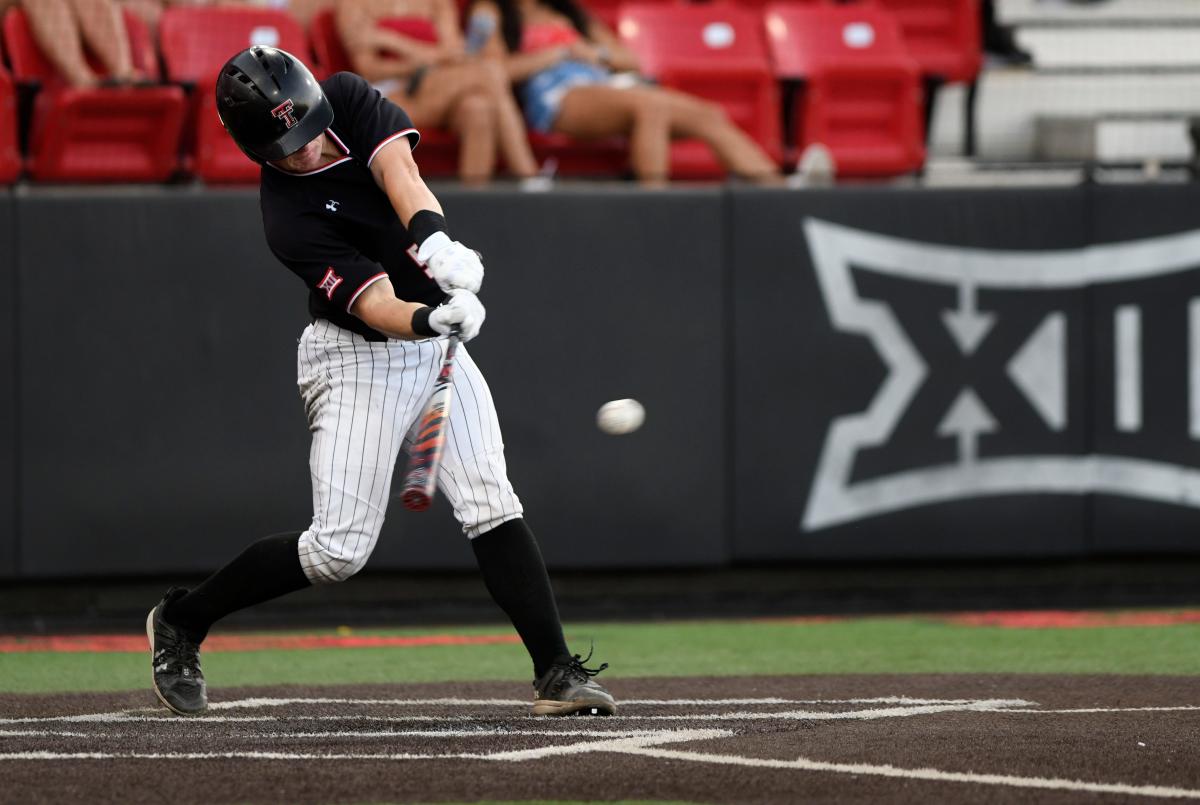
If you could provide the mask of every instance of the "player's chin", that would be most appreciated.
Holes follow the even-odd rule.
[[[305,172],[315,168],[320,159],[320,150],[319,145],[314,148],[314,141],[276,163],[278,165],[286,170],[294,172]]]

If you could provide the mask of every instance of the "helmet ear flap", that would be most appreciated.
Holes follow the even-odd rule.
[[[309,143],[333,123],[333,109],[316,79],[305,65],[290,53],[275,48],[254,46],[237,54],[226,63],[218,74],[215,88],[217,111],[223,126],[243,152],[254,161],[262,163],[282,159]]]

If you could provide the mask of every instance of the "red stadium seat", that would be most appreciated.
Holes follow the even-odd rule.
[[[787,0],[788,5],[798,6],[803,5],[829,5],[838,2],[838,0]],[[733,0],[738,5],[755,9],[761,9],[774,0]]]
[[[161,48],[168,78],[173,81],[197,83],[218,69],[232,56],[253,44],[280,48],[307,62],[310,58],[304,30],[290,14],[277,10],[230,6],[214,7],[191,7],[180,6],[166,8],[160,20]]]
[[[618,28],[621,37],[637,55],[643,73],[658,80],[660,84],[716,102],[723,107],[731,119],[757,141],[776,161],[782,156],[778,88],[773,76],[759,13],[723,3],[707,5],[687,6],[637,4],[622,6]],[[695,140],[672,144],[671,175],[676,178],[718,178],[726,173],[707,147]]]
[[[19,177],[22,166],[19,148],[17,117],[17,105],[15,89],[11,76],[6,70],[0,67],[0,183],[10,183]]]
[[[352,71],[351,63],[342,43],[336,26],[334,9],[326,9],[316,14],[310,24],[309,32],[312,49],[321,74],[326,75],[344,71]]]
[[[184,113],[184,93],[179,87],[136,87],[77,89],[68,86],[38,49],[22,10],[12,7],[4,18],[4,38],[15,76],[19,82],[36,82],[41,86],[34,104],[29,141],[29,173],[35,179],[57,181],[164,181],[178,168],[178,148]],[[148,76],[157,80],[159,73],[148,31],[140,19],[126,11],[125,20],[135,64]]]
[[[353,71],[349,57],[346,52],[337,29],[333,9],[326,9],[315,16],[310,25],[309,33],[313,51],[322,74],[327,75],[343,71]],[[421,136],[417,159],[422,174],[433,178],[457,175],[458,155],[458,140],[450,131],[427,127],[419,127]]]
[[[621,8],[628,0],[581,0],[581,5],[587,13],[611,29],[615,31],[618,27]],[[683,0],[639,0],[643,3],[653,2],[659,4],[679,4]]]
[[[163,13],[160,24],[160,41],[168,77],[171,81],[193,85],[190,124],[190,149],[194,155],[191,166],[196,175],[208,182],[254,183],[259,179],[260,166],[244,155],[225,131],[217,114],[213,89],[219,69],[233,55],[254,44],[278,47],[307,62],[311,60],[304,30],[291,15],[281,11],[238,7],[169,7]]]
[[[877,176],[896,175],[920,170],[925,158],[922,86],[919,67],[906,50],[896,21],[885,11],[873,5],[799,7],[780,3],[766,7],[766,24],[777,76],[802,81],[802,95],[792,107],[797,149],[820,142],[832,151],[840,176]]]
[[[553,160],[557,175],[565,177],[610,177],[623,175],[629,171],[628,142],[623,138],[609,138],[601,140],[578,140],[558,133],[542,134],[530,131],[529,138],[536,159],[543,164]]]
[[[893,14],[898,21],[909,52],[919,64],[924,74],[949,82],[973,82],[978,75],[982,64],[981,21],[979,0],[873,0]]]

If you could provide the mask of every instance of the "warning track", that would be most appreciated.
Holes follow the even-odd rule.
[[[613,718],[534,719],[510,683],[216,691],[210,711],[200,718],[179,718],[149,704],[151,693],[0,698],[0,772],[6,781],[3,797],[22,802],[51,802],[84,797],[91,802],[158,802],[168,784],[172,801],[184,802],[294,802],[513,799],[660,799],[705,802],[853,802],[1004,801],[1067,802],[1200,801],[1200,688],[1192,677],[955,676],[947,675],[613,680],[621,711]]]

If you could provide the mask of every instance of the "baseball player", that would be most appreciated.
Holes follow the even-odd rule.
[[[477,296],[484,270],[478,254],[451,238],[438,201],[422,181],[411,152],[420,139],[407,114],[354,74],[340,73],[318,83],[303,63],[283,50],[255,46],[236,55],[222,68],[216,84],[217,107],[224,125],[239,147],[262,166],[260,196],[266,238],[272,252],[308,286],[312,323],[303,330],[298,349],[298,383],[312,437],[310,460],[314,517],[307,531],[264,537],[194,589],[172,588],[147,616],[155,694],[170,710],[185,715],[204,711],[208,698],[198,650],[212,625],[230,613],[311,585],[345,581],[366,565],[382,526],[398,451],[412,440],[414,425],[433,387],[453,327],[465,343],[479,334],[486,312]],[[512,621],[534,663],[534,715],[614,714],[614,698],[592,678],[607,666],[590,669],[567,649],[544,562],[507,474],[500,429],[487,383],[464,347],[455,355],[454,398],[438,482],[469,539],[489,592]]]

